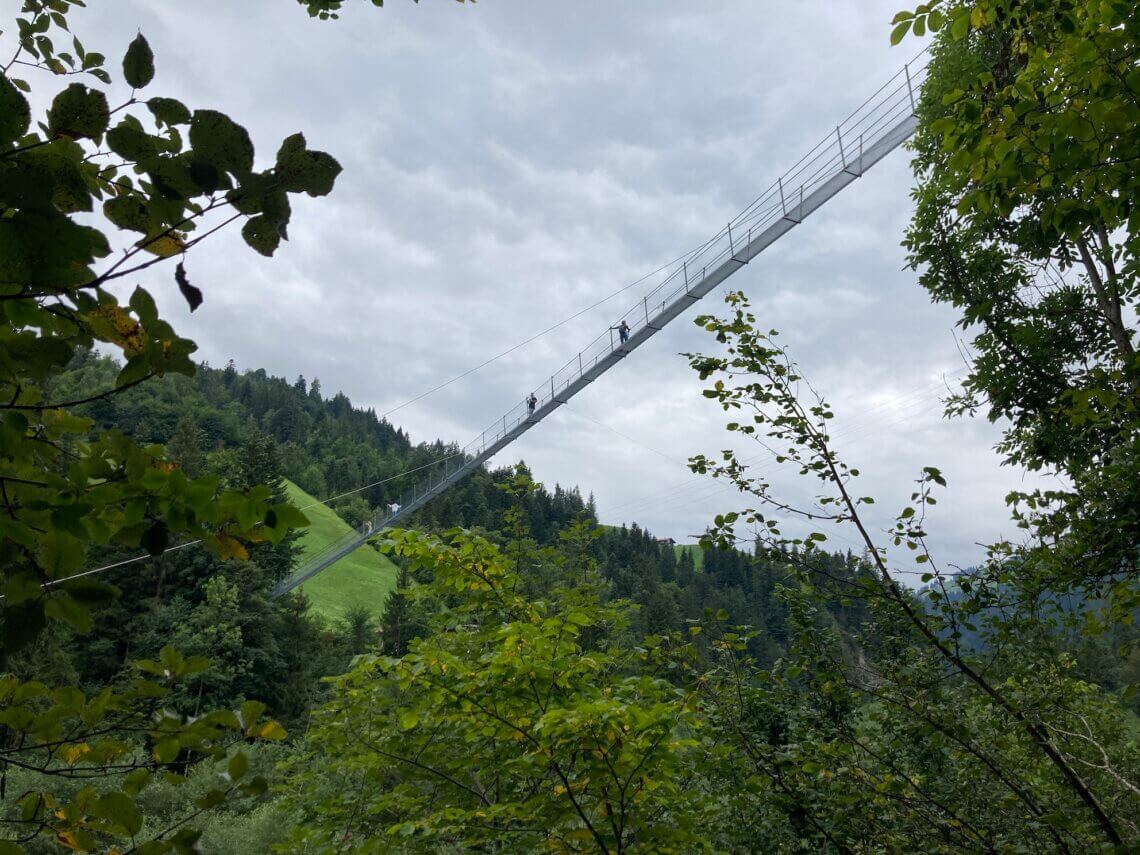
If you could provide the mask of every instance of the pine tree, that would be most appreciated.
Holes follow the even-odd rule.
[[[346,646],[352,654],[359,654],[365,652],[374,645],[377,634],[377,629],[373,622],[373,615],[365,606],[357,605],[350,608],[346,614],[343,622]]]
[[[205,461],[206,433],[199,428],[194,419],[184,415],[179,421],[174,434],[166,445],[168,454],[172,460],[178,463],[187,476],[193,478],[201,474]]]
[[[397,585],[387,596],[381,621],[381,647],[385,655],[394,656],[403,656],[407,651],[409,641],[415,637],[415,627],[412,617],[411,603],[407,591],[410,581],[407,567],[402,567],[397,578]]]

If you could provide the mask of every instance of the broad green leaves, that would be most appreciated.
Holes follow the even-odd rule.
[[[254,173],[254,147],[246,130],[219,111],[190,109],[177,100],[155,95],[141,115],[131,109],[133,98],[117,109],[114,127],[105,90],[87,83],[70,82],[53,99],[44,124],[48,137],[24,137],[31,119],[22,81],[0,80],[0,293],[0,395],[13,415],[46,406],[48,415],[28,431],[42,432],[65,424],[65,416],[39,387],[79,349],[100,342],[113,347],[126,359],[114,388],[124,388],[168,372],[192,373],[194,347],[159,317],[153,299],[139,287],[126,305],[102,286],[149,264],[145,259],[186,253],[198,219],[217,209],[236,207],[248,216],[243,233],[258,251],[269,256],[288,232],[288,192],[328,193],[340,168],[329,155],[307,150],[299,134],[283,145],[279,170]],[[247,554],[238,537],[278,540],[300,519],[289,509],[272,510],[255,494],[222,504],[187,506],[182,495],[184,478],[155,454],[143,453],[121,437],[86,444],[86,424],[65,429],[61,435],[81,457],[71,466],[86,478],[64,492],[52,473],[58,468],[30,436],[21,439],[16,427],[4,448],[12,451],[3,475],[24,479],[9,490],[10,501],[22,511],[4,523],[0,553],[22,579],[32,570],[49,583],[82,568],[87,544],[113,540],[158,554],[179,538],[199,538],[229,558]],[[21,52],[41,63],[59,62],[91,73],[101,69],[103,58],[68,35],[73,51],[55,52],[51,33],[68,25],[58,4],[35,1],[19,21]],[[141,34],[130,43],[123,60],[124,81],[134,90],[148,85],[154,77],[154,56]],[[71,214],[99,209],[105,218],[97,223],[132,233],[119,259],[98,269],[113,249],[98,225],[77,222]],[[203,302],[203,289],[191,282],[180,262],[173,281],[193,311]],[[32,638],[42,624],[43,606],[25,605],[29,610],[20,643]],[[53,604],[51,615],[82,624],[69,604]],[[55,533],[64,518],[72,521],[60,540]],[[99,159],[90,156],[99,142],[105,147]]]
[[[936,40],[921,101],[915,141],[916,209],[905,243],[921,282],[935,300],[955,306],[973,338],[974,359],[963,393],[949,400],[950,413],[971,413],[984,405],[991,420],[1009,419],[999,450],[1011,464],[1063,472],[1075,489],[1011,494],[1017,524],[1059,548],[1035,550],[1035,562],[1021,564],[1056,585],[1103,579],[1134,561],[1134,547],[1118,535],[1136,525],[1136,459],[1140,377],[1136,312],[1140,300],[1140,217],[1134,204],[1135,164],[1140,157],[1140,80],[1134,61],[1140,12],[1135,4],[980,1],[941,4],[950,26]]]
[[[27,131],[30,123],[30,108],[26,100],[5,74],[0,73],[0,148],[4,147],[18,139]]]
[[[256,216],[246,221],[242,229],[242,235],[248,245],[264,256],[272,256],[281,241],[281,234],[277,227],[264,216]]]
[[[221,559],[247,559],[251,543],[278,543],[306,519],[297,509],[276,503],[268,487],[223,488],[216,478],[191,479],[157,447],[146,447],[70,413],[80,403],[104,404],[120,391],[169,372],[192,374],[194,343],[177,335],[144,287],[117,289],[160,260],[192,251],[199,222],[220,225],[237,210],[255,224],[259,252],[269,255],[286,234],[290,213],[288,192],[328,193],[339,169],[328,155],[293,146],[286,159],[289,190],[272,170],[254,173],[255,146],[244,128],[220,112],[191,107],[159,94],[140,104],[136,92],[154,82],[155,56],[141,33],[124,50],[120,84],[113,85],[102,53],[87,49],[71,30],[67,13],[79,0],[24,0],[14,27],[0,24],[0,43],[10,70],[31,67],[28,81],[0,73],[0,484],[0,668],[15,668],[53,623],[63,635],[88,633],[116,591],[95,576],[74,580],[111,547],[158,556],[174,545],[198,540]],[[60,787],[48,776],[19,798],[23,834],[39,832],[74,850],[115,850],[116,839],[140,852],[190,851],[198,834],[182,828],[159,840],[136,839],[144,825],[136,797],[156,771],[209,757],[223,759],[227,740],[284,738],[282,726],[260,718],[263,708],[208,712],[186,722],[162,706],[170,693],[202,673],[206,661],[164,650],[159,662],[143,665],[153,677],[87,698],[77,691],[0,678],[0,764],[98,780],[99,787]],[[65,365],[96,346],[123,359],[118,375],[106,374],[101,388],[68,389],[59,382]],[[231,785],[202,796],[201,807],[217,805],[235,788],[250,795],[265,791],[265,781],[249,774],[240,755],[223,762]],[[171,279],[193,311],[204,296],[179,258]],[[34,122],[29,103],[51,106]]]
[[[56,96],[47,115],[49,133],[79,139],[87,138],[94,139],[100,138],[107,128],[110,116],[107,100],[103,92],[90,89],[82,83],[73,83]]]
[[[334,158],[324,152],[308,150],[303,134],[297,133],[287,138],[282,145],[277,154],[275,174],[284,190],[291,192],[304,192],[313,197],[326,195],[330,192],[341,167]]]
[[[468,850],[496,845],[508,838],[519,852],[564,846],[611,851],[692,851],[702,846],[694,804],[701,798],[681,785],[697,758],[696,713],[685,693],[662,680],[638,674],[638,655],[611,637],[626,623],[623,603],[601,604],[592,583],[577,589],[558,589],[540,602],[516,594],[523,581],[512,569],[514,561],[482,538],[454,531],[444,539],[396,531],[385,546],[434,577],[426,592],[444,607],[430,633],[401,658],[362,657],[357,666],[337,681],[334,698],[316,717],[309,738],[309,753],[296,763],[297,805],[307,818],[295,839],[316,841],[349,830],[357,847],[422,851],[444,841]],[[337,773],[336,792],[322,788],[322,776]]]
[[[1083,729],[1090,742],[1105,746],[1105,765],[1121,764],[1130,749],[1115,736],[1116,700],[1082,683],[1055,649],[1070,630],[1049,623],[1055,596],[1038,577],[1041,547],[999,552],[984,566],[952,576],[940,569],[929,547],[928,512],[947,479],[937,467],[923,467],[909,501],[887,534],[897,551],[881,546],[851,486],[857,471],[847,468],[831,448],[827,429],[831,408],[813,393],[772,333],[763,333],[743,294],[728,294],[728,317],[704,316],[696,319],[728,356],[689,355],[692,366],[710,384],[704,393],[735,418],[746,417],[756,429],[765,451],[820,484],[812,501],[796,503],[774,494],[769,484],[742,464],[735,449],[693,458],[693,470],[726,479],[758,506],[717,516],[702,543],[723,547],[737,542],[736,525],[748,523],[748,538],[786,563],[794,582],[781,592],[796,634],[791,650],[771,671],[753,675],[737,657],[738,634],[723,632],[719,646],[731,662],[719,677],[703,676],[699,683],[736,757],[787,797],[787,803],[814,814],[811,827],[842,851],[866,834],[856,816],[873,814],[899,852],[930,849],[930,830],[910,806],[917,800],[935,808],[954,829],[947,851],[981,848],[1040,850],[1085,840],[1090,848],[1119,846],[1130,819],[1117,805],[1121,786],[1110,775],[1091,780],[1073,771],[1092,762],[1056,735],[1071,732],[1073,707],[1046,703],[1043,698],[1078,695],[1090,702]],[[823,570],[813,558],[826,524],[846,524],[862,539],[864,571],[849,576]],[[824,608],[836,600],[865,601],[868,621],[860,628],[858,665],[851,664],[847,643]],[[1065,839],[1038,819],[1055,804],[1066,804]],[[978,774],[997,778],[980,799],[975,789]],[[908,570],[926,586],[916,592],[898,580]],[[996,787],[1004,792],[1005,802],[995,807],[986,802]],[[789,517],[801,521],[795,534],[781,533]],[[1119,480],[1115,492],[1128,495],[1133,488]],[[1052,544],[1073,533],[1048,532]],[[733,435],[743,434],[739,420],[728,424]],[[925,750],[941,738],[935,758]],[[1098,548],[1115,536],[1104,530]]]
[[[147,101],[148,108],[158,123],[167,125],[188,124],[191,120],[191,112],[186,106],[176,99],[163,97],[153,97]]]
[[[155,71],[153,54],[145,38],[140,32],[129,46],[123,60],[123,68],[124,78],[129,85],[137,90],[149,84],[153,78]]]
[[[262,717],[264,706],[247,704],[236,710],[220,709],[190,718],[179,717],[163,706],[181,685],[194,680],[209,664],[200,657],[183,658],[174,648],[165,647],[156,661],[138,662],[139,676],[113,692],[110,687],[90,696],[74,688],[51,689],[41,683],[21,682],[11,675],[0,676],[0,723],[25,735],[21,743],[0,749],[0,757],[27,769],[51,769],[55,775],[97,780],[102,767],[114,767],[117,773],[111,783],[67,789],[64,796],[42,786],[53,779],[41,776],[37,789],[19,794],[25,824],[42,823],[45,832],[76,850],[104,851],[117,840],[129,840],[148,852],[173,852],[173,843],[158,836],[149,842],[137,839],[144,826],[139,797],[159,776],[174,784],[183,783],[186,758],[216,766],[228,786],[210,791],[197,805],[202,808],[222,804],[232,794],[258,795],[265,791],[264,779],[249,776],[250,762],[245,752],[226,747],[236,741],[280,738],[284,733],[278,723]],[[137,732],[151,748],[143,753],[129,736]]]
[[[248,175],[253,169],[254,149],[247,131],[224,114],[213,110],[196,110],[193,115],[190,125],[189,140],[196,156],[221,171],[228,171],[240,179]]]

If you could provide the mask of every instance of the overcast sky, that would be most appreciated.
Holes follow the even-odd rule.
[[[234,230],[192,254],[186,265],[207,298],[190,316],[163,267],[143,275],[166,315],[209,362],[320,380],[326,395],[342,389],[358,405],[388,410],[595,302],[714,234],[903,64],[920,45],[888,46],[889,22],[899,2],[824,3],[645,0],[487,0],[471,6],[442,0],[392,0],[381,10],[355,0],[337,22],[313,22],[293,0],[92,0],[73,20],[91,48],[117,58],[138,29],[156,53],[158,76],[147,92],[225,111],[248,128],[266,166],[283,136],[302,129],[312,147],[331,151],[345,168],[331,197],[295,201],[291,238],[271,261],[251,253]],[[862,492],[876,496],[880,527],[906,502],[921,465],[940,465],[951,483],[930,525],[937,557],[966,565],[980,558],[979,542],[1014,534],[1002,497],[1023,481],[991,452],[998,431],[983,421],[943,420],[939,398],[963,371],[950,309],[932,306],[905,265],[900,240],[911,209],[908,154],[897,151],[728,282],[749,294],[764,325],[777,328],[808,376],[836,407],[834,434],[849,463],[864,471]],[[724,416],[700,395],[701,384],[678,353],[713,346],[692,323],[693,309],[494,461],[525,460],[547,486],[575,484],[595,494],[602,522],[637,521],[659,535],[687,540],[738,500],[718,485],[686,473],[686,456],[725,447]],[[568,359],[638,298],[636,289],[391,417],[417,440],[469,440]],[[794,475],[769,465],[765,470],[788,496],[807,495]],[[834,547],[854,545],[853,531],[832,537]],[[701,308],[719,309],[718,291]]]

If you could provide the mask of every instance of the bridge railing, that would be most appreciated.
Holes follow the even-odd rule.
[[[803,200],[838,173],[862,174],[862,152],[893,130],[904,118],[913,115],[920,88],[925,77],[927,54],[923,52],[895,75],[766,190],[712,238],[657,275],[657,282],[638,302],[616,317],[612,325],[531,392],[537,400],[536,410],[543,408],[582,376],[621,347],[618,325],[624,320],[631,337],[662,312],[679,301],[712,270],[731,257],[749,261],[743,254],[754,237],[782,218],[798,222]],[[463,448],[463,453],[475,455],[519,427],[529,416],[525,397]]]
[[[756,253],[750,250],[753,239],[783,220],[797,223],[805,216],[804,202],[815,191],[844,172],[857,177],[864,171],[863,152],[889,137],[914,112],[929,56],[924,50],[877,91],[713,237],[655,276],[656,284],[597,337],[533,391],[537,416],[573,384],[620,350],[629,351],[634,343],[624,349],[617,328],[624,320],[632,340],[657,317],[699,289],[710,273],[730,259],[745,263]],[[525,397],[461,449],[449,453],[404,490],[397,500],[402,516],[425,502],[465,468],[474,468],[495,445],[517,431],[531,417]],[[304,561],[295,578],[309,578],[320,563],[387,524],[395,514],[384,506],[360,530],[353,530]]]

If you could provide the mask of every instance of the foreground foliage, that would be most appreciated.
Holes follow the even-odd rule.
[[[885,535],[870,525],[857,474],[830,447],[831,410],[735,293],[725,315],[699,319],[720,346],[690,357],[736,438],[755,439],[817,485],[814,505],[796,507],[727,453],[693,458],[694,470],[732,481],[747,505],[715,519],[701,572],[638,529],[599,532],[576,491],[537,492],[521,470],[497,500],[490,476],[421,515],[426,526],[473,525],[440,533],[385,532],[381,545],[402,567],[382,619],[354,609],[343,629],[320,636],[299,599],[270,607],[263,594],[291,565],[288,529],[304,520],[282,498],[284,471],[313,488],[366,481],[346,461],[364,458],[370,473],[445,455],[443,444],[415,449],[391,426],[313,388],[229,369],[190,380],[192,345],[169,329],[142,288],[120,300],[114,286],[239,219],[248,245],[268,256],[287,235],[290,193],[327,194],[340,167],[293,135],[260,172],[248,134],[225,115],[138,95],[154,78],[153,54],[141,35],[125,50],[121,104],[113,109],[104,57],[65,35],[72,0],[25,0],[14,55],[0,79],[0,548],[4,576],[0,694],[0,852],[46,847],[137,852],[280,849],[291,851],[1124,851],[1140,838],[1140,750],[1134,702],[1138,538],[1136,168],[1138,20],[1134,3],[1025,0],[931,3],[897,16],[894,35],[938,33],[916,133],[917,207],[906,245],[931,297],[957,307],[976,353],[964,392],[949,409],[1009,420],[1000,449],[1009,463],[1061,474],[1058,489],[1010,496],[1025,541],[994,544],[981,568],[947,575],[927,543],[943,472],[927,466]],[[211,553],[166,555],[142,571],[120,569],[125,594],[102,581],[67,577],[114,550],[163,552],[178,539],[203,539]],[[241,746],[286,736],[253,693],[300,722],[317,696],[312,679],[365,650],[322,696],[302,744],[278,751]],[[24,69],[60,85],[35,132]],[[832,526],[849,527],[864,545],[862,556],[822,554]],[[172,279],[193,309],[205,298],[180,262]],[[377,484],[344,512],[361,518],[389,492]],[[265,773],[280,758],[289,781],[267,803]],[[336,17],[339,0],[300,0],[316,18]],[[121,364],[89,355],[96,342],[123,355]],[[155,653],[132,664],[133,644]]]
[[[0,618],[0,689],[0,793],[12,768],[32,773],[33,786],[15,795],[20,811],[4,815],[6,851],[47,834],[72,849],[91,850],[123,838],[145,852],[190,848],[197,834],[177,821],[148,841],[136,840],[144,824],[136,798],[157,772],[180,776],[195,758],[225,758],[232,741],[284,736],[280,724],[258,721],[265,706],[253,703],[185,718],[168,705],[187,678],[204,670],[204,660],[165,649],[160,661],[139,664],[151,677],[83,691],[65,683],[52,686],[19,677],[33,661],[28,651],[54,626],[84,635],[119,590],[83,573],[94,548],[114,544],[160,555],[178,539],[201,541],[220,559],[246,559],[251,543],[278,543],[306,518],[264,484],[227,488],[215,477],[190,478],[157,447],[138,445],[117,431],[90,433],[92,423],[73,410],[168,373],[193,373],[193,346],[159,317],[153,296],[138,286],[125,298],[115,292],[128,278],[174,256],[183,256],[217,229],[242,219],[242,236],[256,252],[271,256],[288,231],[291,194],[326,195],[341,168],[331,156],[308,148],[301,133],[284,140],[271,166],[255,169],[255,150],[246,130],[218,110],[191,108],[172,98],[139,96],[155,77],[154,55],[144,36],[136,35],[121,54],[121,83],[115,87],[104,54],[88,48],[71,31],[69,14],[80,0],[24,0],[14,28],[3,31],[6,62],[0,70],[0,563],[3,603]],[[75,398],[57,394],[52,382],[76,355],[97,343],[123,356],[122,368],[108,385]],[[264,782],[246,783],[244,754],[230,755],[225,786],[200,797],[195,813],[217,804],[236,788],[264,789]],[[180,260],[171,280],[194,311],[205,299]],[[35,123],[28,95],[49,107]],[[74,791],[56,782],[85,779],[93,784]]]
[[[638,667],[644,652],[621,643],[628,613],[621,602],[600,603],[599,580],[589,563],[560,565],[561,580],[537,600],[518,593],[529,585],[520,574],[538,569],[533,563],[518,564],[518,542],[502,551],[482,538],[454,530],[441,538],[395,531],[384,546],[432,578],[419,592],[444,605],[430,618],[430,630],[400,658],[367,656],[337,682],[334,698],[317,716],[306,740],[312,749],[293,764],[301,793],[295,805],[306,817],[296,839],[332,852],[346,846],[358,851],[421,851],[433,845],[564,851],[690,851],[702,847],[684,785],[696,744],[690,695]],[[578,526],[566,534],[569,539],[589,537],[589,529]],[[328,769],[336,768],[340,784],[330,787]]]

